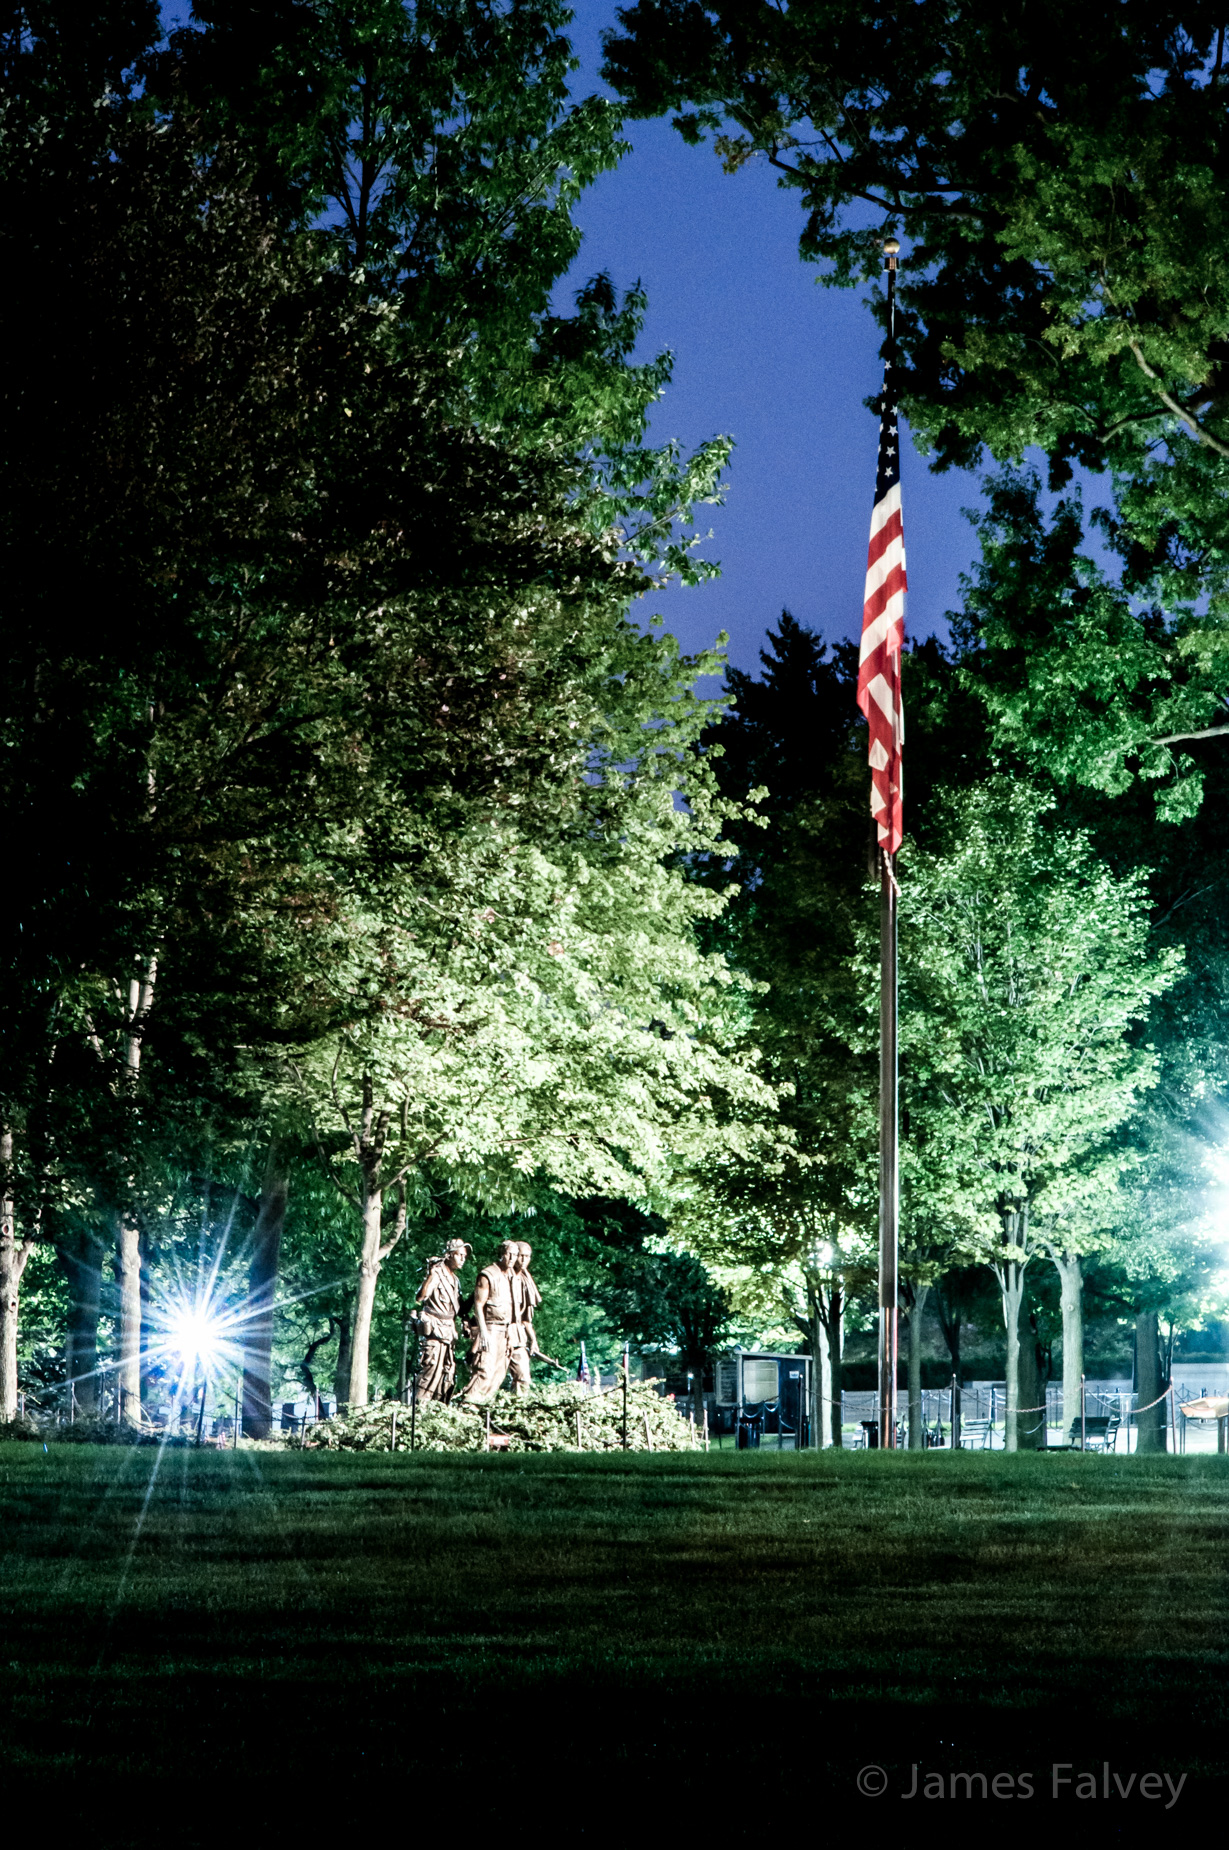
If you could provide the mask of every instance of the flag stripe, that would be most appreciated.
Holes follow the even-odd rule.
[[[871,625],[878,621],[894,598],[903,598],[907,585],[904,559],[894,562],[889,574],[881,584],[868,585],[864,603],[864,623]],[[903,620],[903,600],[900,613]]]
[[[894,370],[890,360],[885,370],[876,492],[868,548],[858,685],[858,705],[867,719],[870,734],[868,756],[871,773],[871,812],[876,821],[879,842],[890,856],[896,854],[902,838],[902,802],[901,763],[904,732],[900,676],[907,580],[899,474],[899,441]]]
[[[868,570],[882,557],[894,541],[900,541],[903,548],[903,520],[898,506],[878,529],[872,528],[870,543],[868,549]]]

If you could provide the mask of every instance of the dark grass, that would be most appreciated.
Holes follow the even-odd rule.
[[[1052,1763],[1189,1775],[1167,1828],[1229,1798],[1229,1459],[807,1455],[449,1457],[133,1451],[0,1446],[6,1787],[92,1819],[91,1843],[138,1843],[113,1795],[133,1790],[175,1810],[177,1841],[207,1841],[224,1814],[276,1836],[296,1806],[310,1819],[353,1795],[448,1791],[497,1818],[505,1798],[487,1757],[511,1729],[548,1786],[588,1791],[568,1812],[567,1833],[603,1838],[613,1816],[654,1820],[650,1837],[718,1800],[723,1828],[739,1837],[814,1816],[883,1825],[912,1769],[1031,1771],[1038,1786],[1033,1825],[1055,1826],[1075,1801],[1050,1799]],[[854,1775],[872,1761],[890,1773],[887,1803],[858,1800]],[[1156,1830],[1163,1806],[1117,1801],[1111,1837],[1129,1815]],[[1098,1801],[1102,1833],[1114,1807]]]

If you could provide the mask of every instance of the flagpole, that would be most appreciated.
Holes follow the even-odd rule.
[[[898,888],[889,851],[880,847],[880,965],[879,1258],[878,1433],[881,1448],[896,1449],[898,1353],[898,1244],[899,1210],[897,1010],[898,998],[897,909]],[[888,311],[887,380],[892,381],[895,358],[895,287],[899,242],[889,238],[884,244]]]
[[[881,848],[880,939],[880,1019],[879,1344],[878,1368],[880,1444],[894,1450],[896,1443],[898,1352],[898,1228],[899,1206],[897,1006],[897,887],[889,856]]]

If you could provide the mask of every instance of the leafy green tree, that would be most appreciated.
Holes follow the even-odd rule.
[[[211,1094],[247,1110],[254,1086],[250,1054],[289,1029],[281,1003],[304,959],[326,955],[335,903],[322,841],[418,791],[533,793],[562,762],[554,727],[586,726],[595,704],[577,685],[626,620],[618,601],[585,600],[625,581],[608,550],[577,533],[566,468],[522,461],[442,417],[433,362],[403,363],[381,312],[356,304],[311,249],[279,247],[225,165],[203,170],[188,146],[134,124],[65,181],[54,172],[26,192],[31,246],[57,252],[70,282],[56,312],[39,316],[34,286],[10,293],[11,328],[33,365],[5,396],[8,697],[3,747],[6,806],[23,885],[3,924],[9,967],[7,1117],[24,1141],[16,1199],[30,1226],[44,1195],[86,1172],[120,1227],[129,1352],[134,1353],[137,1152],[157,1120]],[[96,615],[66,646],[61,616],[85,605]],[[581,642],[577,618],[596,609],[598,623]]]
[[[1032,470],[1005,471],[988,481],[988,509],[976,518],[982,548],[976,568],[963,583],[962,610],[952,618],[965,689],[985,704],[998,751],[1070,795],[1081,788],[1116,798],[1140,781],[1154,786],[1157,816],[1175,824],[1197,813],[1209,775],[1218,776],[1223,710],[1223,647],[1205,614],[1182,608],[1170,615],[1156,601],[1142,602],[1092,560],[1085,547],[1082,499],[1071,494],[1045,516],[1038,476]]]
[[[1129,1153],[1113,1140],[1157,1078],[1157,1057],[1133,1031],[1179,974],[1179,952],[1150,945],[1144,878],[1138,872],[1118,878],[1097,860],[1085,835],[1046,826],[1047,799],[1002,776],[952,800],[950,848],[904,859],[907,898],[902,908],[902,1106],[909,1114],[911,1143],[938,1145],[941,1160],[926,1163],[927,1174],[944,1178],[949,1207],[960,1215],[999,1279],[1007,1341],[1008,1447],[1015,1450],[1019,1379],[1019,1332],[1026,1267],[1042,1247],[1068,1261],[1096,1247],[1112,1219],[1112,1198]],[[1077,1320],[1079,1299],[1064,1298],[1064,1327]]]
[[[569,458],[565,439],[521,447],[456,415],[466,398],[465,346],[429,353],[401,294],[370,289],[357,265],[338,265],[336,239],[288,224],[282,198],[254,181],[248,122],[205,141],[187,103],[156,124],[134,13],[121,71],[54,9],[40,11],[8,45],[13,96],[0,163],[23,208],[6,223],[7,250],[23,285],[8,296],[8,331],[31,365],[6,393],[5,557],[11,591],[3,774],[15,854],[27,872],[20,902],[5,919],[10,973],[5,1116],[17,1137],[14,1204],[25,1229],[45,1224],[45,1202],[89,1195],[118,1231],[129,1408],[135,1405],[142,1161],[181,1134],[203,1100],[232,1120],[258,1111],[276,1049],[329,1027],[334,989],[300,979],[345,952],[338,921],[353,856],[337,852],[340,829],[359,830],[384,886],[430,836],[473,821],[473,805],[517,806],[527,828],[574,774],[577,738],[600,746],[608,658],[632,635],[625,603],[646,581],[617,560],[606,516],[636,502],[653,556],[688,550],[668,538],[680,471],[662,462],[639,501]],[[635,325],[597,288],[580,305],[584,351],[605,356],[578,399],[602,428],[602,404],[652,398],[658,382],[625,364]],[[517,264],[549,270],[566,245],[557,199],[548,226],[531,212],[516,234]],[[107,108],[64,109],[60,139],[49,141],[53,104],[105,93]],[[97,620],[63,647],[61,613],[89,606]],[[431,827],[381,826],[419,807]],[[64,285],[51,304],[37,279],[55,273]],[[687,494],[713,477],[712,460],[688,477]],[[543,324],[542,341],[568,344],[561,326]],[[506,279],[493,293],[508,311],[516,288]]]
[[[703,1419],[703,1377],[728,1337],[731,1305],[725,1292],[694,1253],[666,1248],[666,1225],[659,1218],[628,1211],[615,1201],[599,1199],[581,1206],[582,1216],[606,1249],[607,1261],[588,1289],[612,1326],[637,1347],[676,1349],[684,1369],[693,1376],[696,1422]]]
[[[579,195],[625,152],[618,111],[597,96],[570,103],[567,78],[578,66],[564,31],[572,15],[558,0],[534,0],[511,9],[482,0],[326,0],[318,5],[255,10],[240,0],[201,0],[192,27],[172,35],[169,54],[151,67],[151,85],[171,111],[189,115],[206,138],[241,147],[252,163],[254,185],[280,222],[295,229],[327,225],[338,266],[364,298],[391,306],[409,347],[450,353],[454,413],[518,444],[585,458],[592,489],[586,516],[595,534],[616,526],[625,551],[695,581],[715,569],[695,557],[694,505],[717,497],[730,442],[714,437],[685,462],[676,444],[652,450],[643,444],[647,414],[670,380],[670,355],[635,364],[631,357],[643,323],[645,297],[637,287],[619,301],[609,276],[595,276],[579,291],[573,316],[552,309],[551,294],[580,251],[581,234],[571,215]]]
[[[1223,485],[1229,446],[1221,371],[1229,308],[1224,272],[1227,78],[1223,25],[1205,9],[1085,0],[1075,7],[1031,3],[993,12],[971,1],[936,10],[824,0],[783,11],[733,0],[644,0],[618,13],[624,33],[606,35],[606,73],[638,115],[680,110],[675,123],[691,141],[711,134],[728,170],[764,158],[805,208],[801,250],[840,284],[877,273],[883,232],[900,231],[913,245],[902,274],[908,413],[914,431],[941,463],[1018,458],[1031,443],[1045,450],[1057,486],[1075,464],[1112,471],[1123,552],[1135,590],[1157,580],[1167,601],[1211,597],[1210,629],[1219,629],[1229,553]]]
[[[362,1227],[348,1402],[366,1402],[368,1341],[380,1267],[398,1239],[431,1172],[442,1168],[460,1191],[496,1210],[516,1204],[539,1175],[567,1193],[665,1197],[675,1173],[717,1149],[746,1154],[761,1145],[776,1093],[756,1072],[729,971],[720,956],[696,947],[693,927],[721,910],[722,896],[685,878],[680,860],[718,847],[720,816],[694,743],[708,712],[687,690],[696,669],[658,641],[630,640],[610,681],[609,729],[601,747],[581,733],[554,827],[525,831],[514,812],[477,814],[463,831],[452,813],[414,818],[419,851],[414,867],[403,853],[398,880],[381,891],[366,856],[354,858],[350,944],[333,975],[339,1027],[294,1067],[329,1170],[354,1206]],[[398,1202],[390,1233],[384,1203],[395,1190]]]

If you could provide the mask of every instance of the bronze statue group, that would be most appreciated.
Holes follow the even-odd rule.
[[[462,1403],[477,1405],[492,1401],[510,1375],[516,1394],[529,1392],[532,1357],[541,1356],[534,1327],[534,1314],[542,1298],[529,1271],[532,1249],[526,1242],[504,1241],[496,1262],[482,1269],[476,1282],[471,1312],[463,1318],[459,1277],[472,1251],[467,1242],[456,1238],[448,1243],[443,1254],[430,1260],[418,1294],[413,1325],[419,1337],[419,1362],[416,1380],[417,1400],[452,1401],[456,1387],[458,1318],[467,1342],[468,1381],[458,1397]]]

